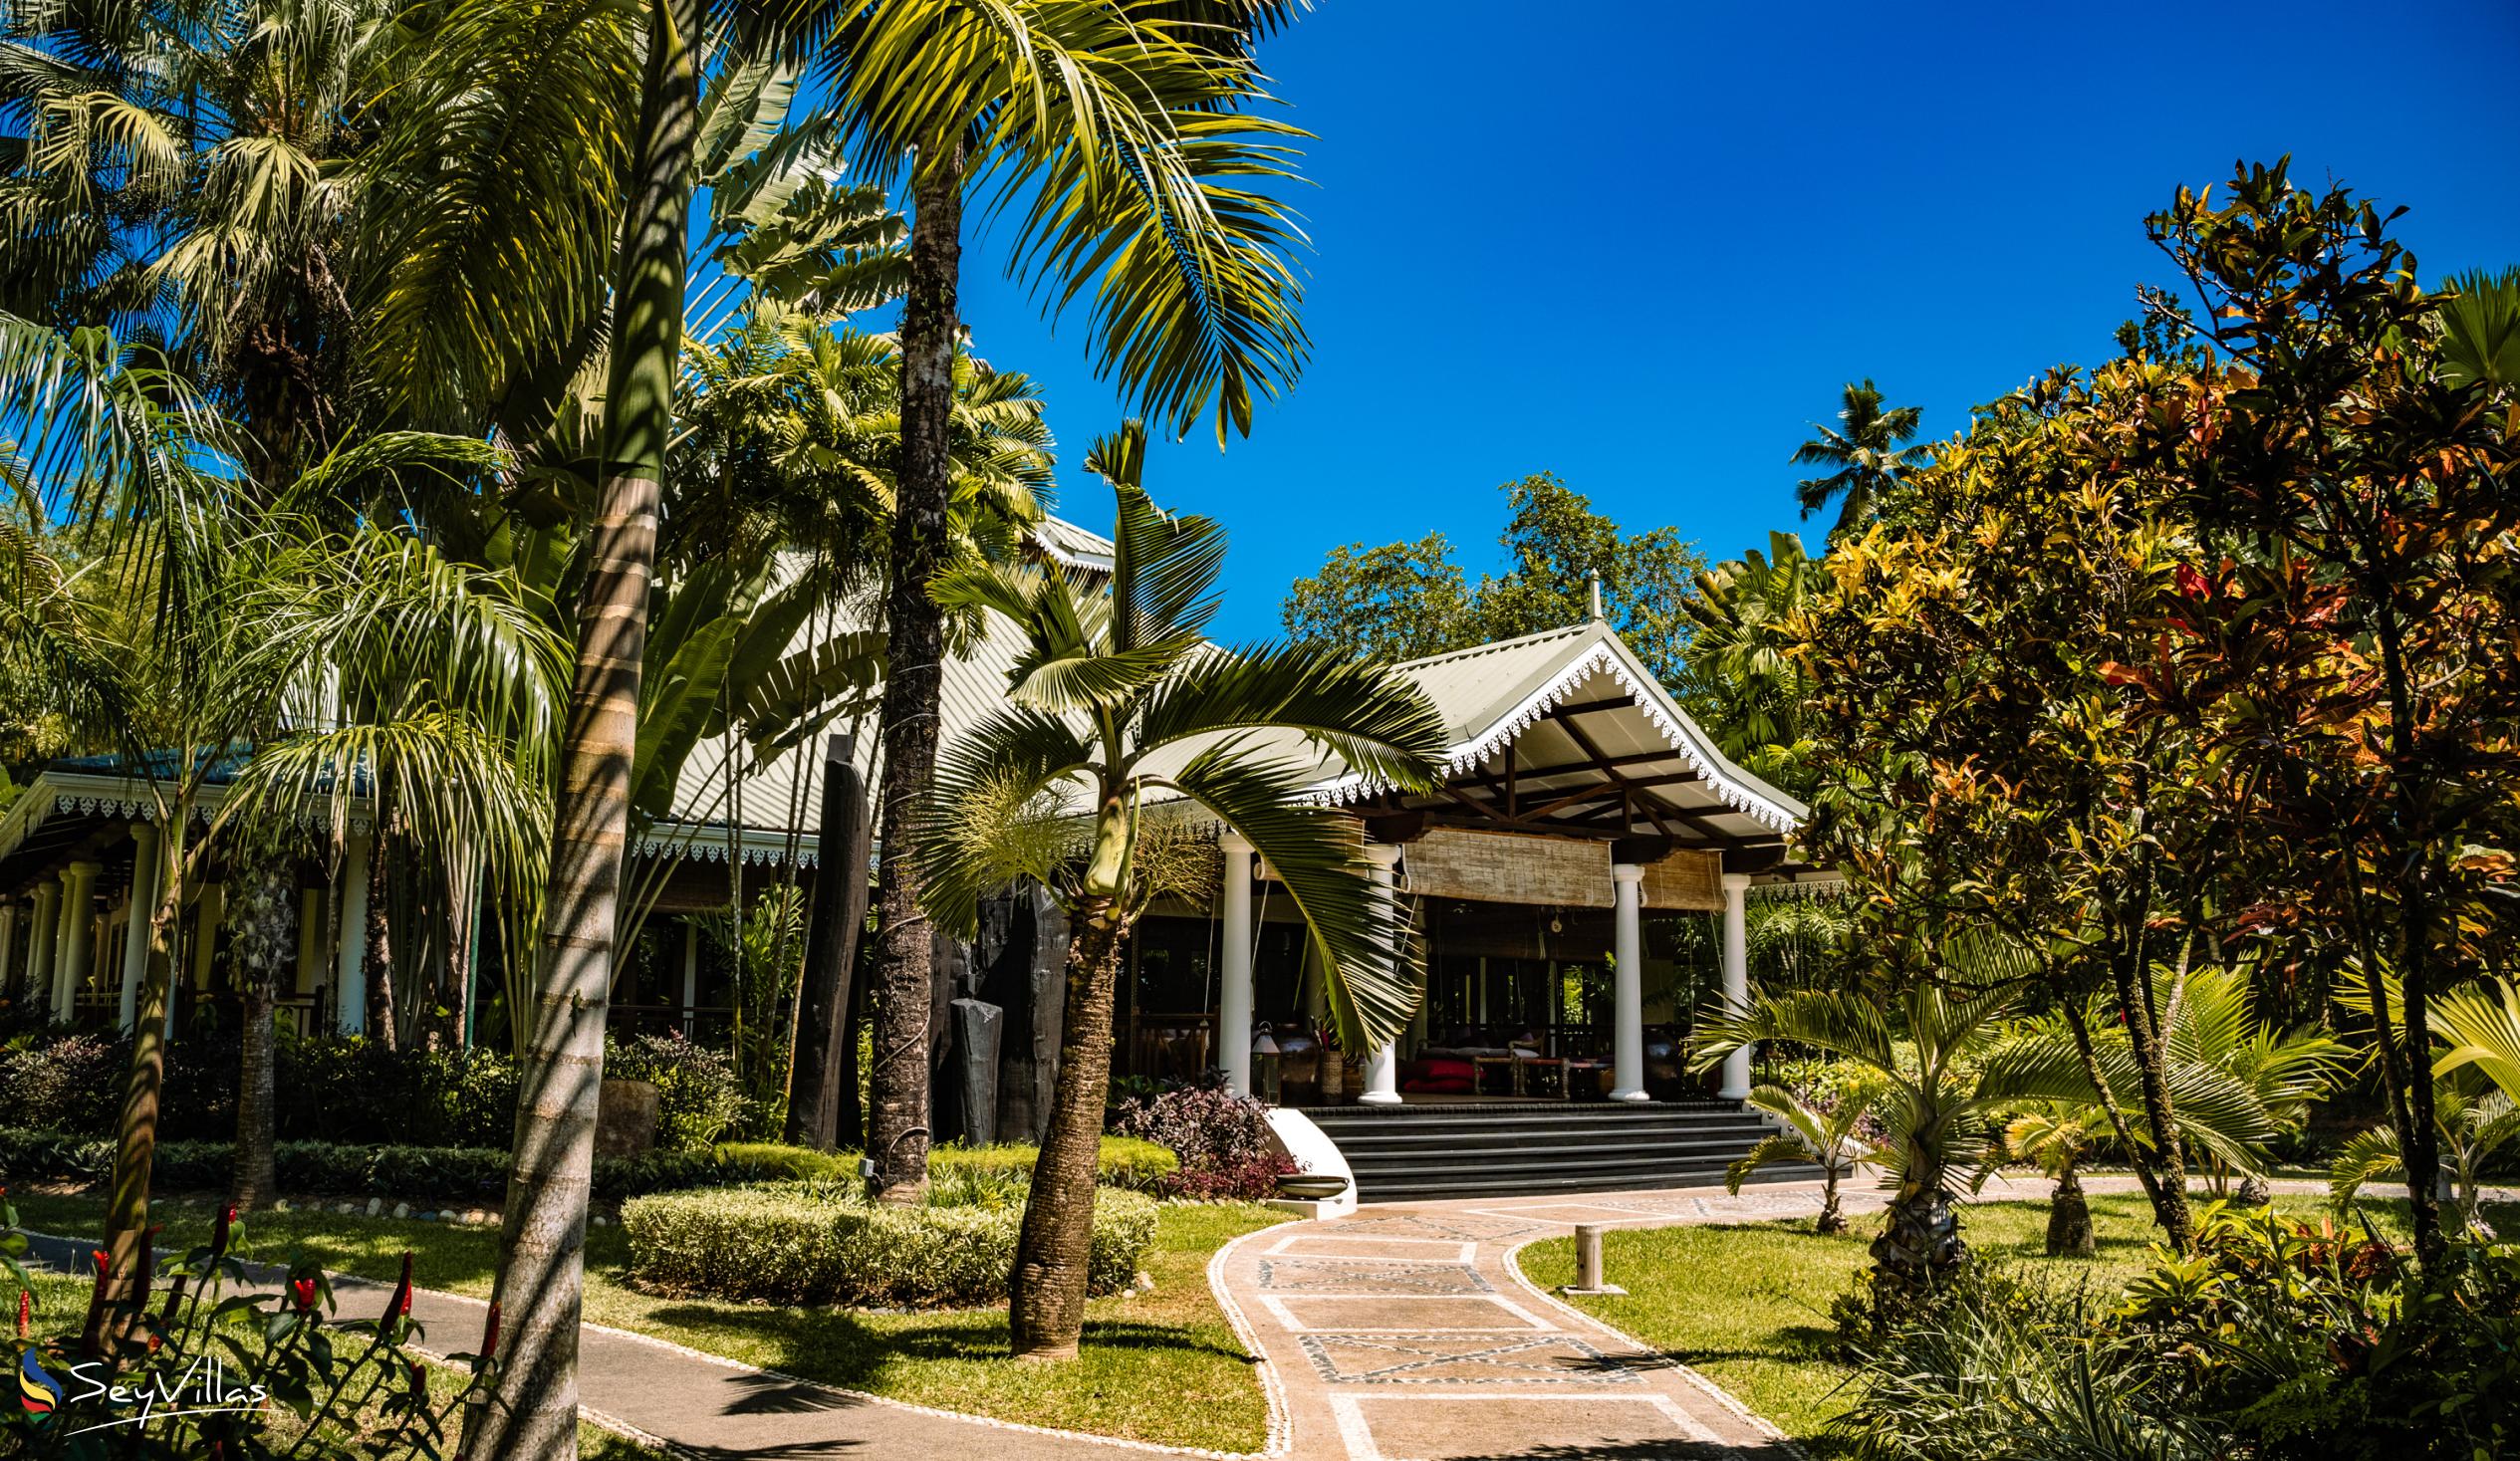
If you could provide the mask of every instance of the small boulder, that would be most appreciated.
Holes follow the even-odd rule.
[[[377,1217],[382,1209],[381,1197],[373,1197],[367,1203],[366,1212],[369,1217]]]
[[[410,1215],[410,1210],[407,1204],[398,1202],[391,1209],[391,1216],[397,1220],[406,1220]]]

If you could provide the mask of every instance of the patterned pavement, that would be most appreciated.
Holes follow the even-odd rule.
[[[1727,1196],[1717,1189],[1367,1206],[1348,1218],[1287,1225],[1246,1236],[1221,1255],[1212,1276],[1266,1360],[1284,1412],[1278,1443],[1296,1461],[1492,1461],[1525,1457],[1766,1461],[1798,1454],[1777,1433],[1703,1378],[1526,1283],[1513,1259],[1521,1246],[1569,1232],[1575,1224],[1654,1226],[1809,1214],[1820,1206],[1817,1184],[1792,1184]]]

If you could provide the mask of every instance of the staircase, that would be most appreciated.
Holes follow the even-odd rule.
[[[1360,1201],[1385,1202],[1720,1185],[1726,1166],[1773,1128],[1736,1102],[1713,1100],[1677,1103],[1471,1102],[1309,1108],[1304,1112],[1337,1144],[1353,1171]],[[1800,1164],[1763,1167],[1754,1183],[1816,1178],[1818,1169]]]

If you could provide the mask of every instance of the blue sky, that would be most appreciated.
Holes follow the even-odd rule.
[[[1788,455],[1848,379],[1871,375],[1939,437],[1963,424],[1966,410],[2055,362],[2105,359],[2139,282],[2168,280],[2140,223],[2179,183],[2219,180],[2235,158],[2294,154],[2296,178],[2335,178],[2413,211],[2398,224],[2427,275],[2520,262],[2520,4],[2502,3],[1870,6],[1526,5],[1321,0],[1316,13],[1271,45],[1265,59],[1297,121],[1316,133],[1302,205],[1313,239],[1305,313],[1316,351],[1301,385],[1220,456],[1210,434],[1159,448],[1147,477],[1159,502],[1220,517],[1233,534],[1226,636],[1271,634],[1285,587],[1337,545],[1447,532],[1474,572],[1494,564],[1502,481],[1549,468],[1632,529],[1675,524],[1711,557],[1733,556],[1796,522]],[[1042,379],[1063,447],[1068,514],[1101,527],[1109,507],[1072,472],[1084,446],[1122,413],[1113,391],[1092,377],[1082,315],[1051,331],[984,238],[967,260],[963,307],[982,355]]]

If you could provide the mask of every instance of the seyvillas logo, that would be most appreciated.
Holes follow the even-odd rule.
[[[61,1403],[65,1388],[43,1368],[32,1349],[23,1354],[19,1368],[21,1403],[25,1411],[37,1415],[50,1415]]]
[[[68,1433],[63,1438],[179,1415],[256,1410],[270,1398],[264,1384],[232,1385],[224,1365],[214,1358],[197,1359],[178,1374],[159,1373],[138,1384],[111,1384],[100,1378],[108,1366],[96,1360],[71,1366],[66,1376],[80,1387],[74,1394],[44,1368],[32,1350],[22,1356],[19,1367],[21,1404],[29,1414],[48,1416],[102,1399],[110,1411],[129,1411]]]

